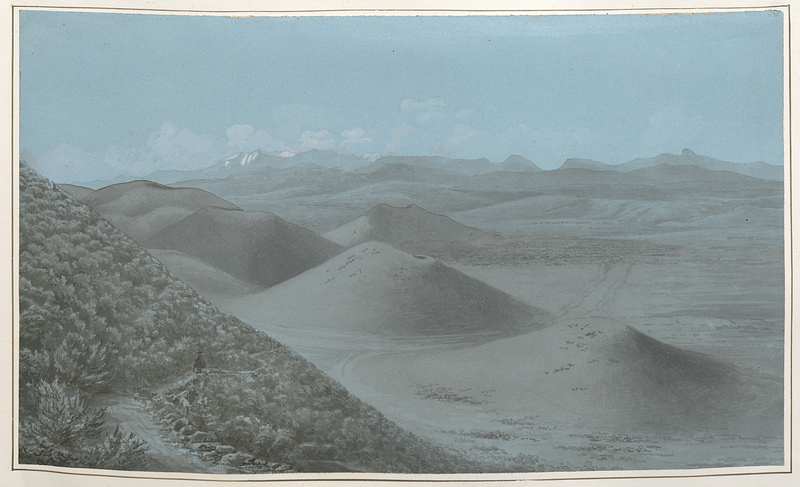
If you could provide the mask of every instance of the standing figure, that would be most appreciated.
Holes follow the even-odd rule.
[[[206,363],[202,355],[202,351],[198,351],[196,357],[194,361],[193,370],[194,373],[200,373],[206,365]]]

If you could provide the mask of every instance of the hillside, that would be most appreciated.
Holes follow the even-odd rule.
[[[501,171],[516,172],[536,172],[543,171],[535,163],[519,155],[511,155],[506,160],[499,164],[497,170]]]
[[[183,446],[183,453],[225,465],[229,473],[329,469],[408,472],[433,472],[483,468],[475,464],[467,466],[439,448],[404,431],[359,400],[304,359],[230,315],[219,311],[169,272],[133,240],[20,163],[20,249],[19,253],[20,369],[20,462],[79,467],[146,470],[152,468],[139,440],[120,431],[98,440],[104,421],[109,420],[104,409],[91,408],[90,404],[126,400],[156,412],[161,422]],[[207,368],[203,373],[191,374],[193,358],[199,349],[204,352]]]
[[[574,169],[578,168],[602,171],[612,171],[625,173],[643,169],[665,166],[696,166],[708,171],[728,171],[755,178],[772,181],[782,181],[784,172],[783,166],[772,165],[763,162],[741,163],[736,163],[720,160],[705,156],[699,155],[688,149],[684,149],[680,154],[673,154],[665,153],[651,158],[638,158],[623,164],[606,164],[597,161],[582,159],[568,159],[559,169]]]
[[[195,257],[173,250],[148,249],[149,253],[166,266],[170,272],[204,296],[212,295],[236,296],[253,293],[259,290],[258,286],[250,284],[204,262]]]
[[[268,287],[284,281],[326,261],[344,250],[341,246],[324,238],[309,230],[281,219],[272,213],[262,212],[251,212],[213,207],[205,207],[143,242],[147,249],[173,250],[195,257],[211,266],[249,283],[263,287]]]
[[[414,204],[402,208],[380,203],[361,216],[324,234],[326,238],[345,246],[350,247],[369,241],[383,242],[405,251],[422,253],[462,248],[471,245],[490,243],[500,238],[488,233],[460,224],[447,217],[432,213]]]
[[[200,209],[209,206],[233,209],[238,209],[238,207],[208,192],[193,188],[172,188],[148,181],[136,181],[104,187],[85,197],[81,201],[96,211],[104,218],[124,233],[140,243],[164,229]]]
[[[379,366],[374,362],[355,371],[368,383],[380,384],[378,377],[392,370],[396,377],[407,380],[409,396],[419,384],[437,384],[449,390],[470,391],[491,384],[492,392],[489,406],[506,417],[529,415],[534,412],[553,421],[577,422],[588,427],[612,428],[616,431],[672,431],[684,428],[727,428],[736,434],[779,434],[780,422],[776,420],[783,404],[780,381],[776,378],[760,377],[713,357],[681,349],[656,340],[629,326],[603,318],[584,318],[563,323],[524,335],[495,341],[467,349],[442,351],[402,363],[387,361]],[[392,394],[399,394],[397,383]]]
[[[368,180],[385,182],[390,181],[402,181],[413,182],[432,185],[433,184],[452,184],[460,182],[466,182],[468,177],[455,172],[442,169],[432,168],[397,162],[389,164],[385,164],[374,171],[364,174]]]
[[[618,169],[626,172],[649,167],[685,165],[695,165],[710,171],[729,171],[760,179],[775,181],[782,181],[784,172],[783,167],[762,162],[742,163],[734,163],[696,154],[688,149],[684,149],[680,155],[664,154],[651,158],[642,158],[620,165]]]
[[[571,158],[565,161],[558,169],[577,169],[606,170],[610,171],[613,170],[613,166],[597,161],[589,159]]]
[[[295,328],[326,333],[355,332],[368,335],[375,334],[396,337],[442,337],[452,340],[474,341],[514,335],[546,326],[550,317],[544,312],[520,302],[509,295],[453,269],[430,257],[405,253],[384,243],[370,242],[352,248],[327,262],[264,292],[231,300],[225,305],[244,319],[260,321],[267,315],[276,323]]]
[[[357,171],[363,174],[372,172],[385,166],[399,163],[419,167],[449,171],[459,174],[468,175],[486,174],[497,170],[497,165],[485,158],[477,159],[457,159],[438,156],[385,156],[378,159],[373,163]]]
[[[89,195],[96,190],[89,188],[81,186],[68,184],[58,184],[57,187],[61,190],[79,200],[81,200]]]

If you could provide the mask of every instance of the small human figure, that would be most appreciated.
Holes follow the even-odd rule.
[[[194,361],[193,370],[194,373],[201,373],[206,364],[202,354],[202,351],[198,351],[196,357]]]

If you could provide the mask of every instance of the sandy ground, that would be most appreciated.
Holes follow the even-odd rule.
[[[439,340],[390,339],[332,330],[330,324],[323,330],[294,330],[291,317],[271,315],[271,310],[219,296],[212,298],[216,303],[301,353],[355,394],[409,430],[485,458],[507,458],[520,453],[539,456],[546,464],[591,469],[651,469],[782,464],[783,456],[780,410],[772,411],[772,421],[763,433],[675,427],[637,431],[608,424],[590,425],[575,414],[559,414],[558,401],[546,408],[547,398],[529,403],[530,396],[509,394],[516,384],[513,380],[491,380],[491,374],[476,374],[473,382],[457,369],[468,365],[457,358],[480,346]],[[463,272],[553,314],[561,323],[592,316],[602,316],[628,325],[666,343],[723,359],[772,384],[770,397],[781,395],[783,319],[782,262],[771,255],[764,257],[760,247],[744,251],[740,246],[725,250],[702,248],[685,249],[669,259],[617,259],[609,261],[587,257],[578,262],[477,263],[467,259],[447,263]],[[528,362],[524,353],[498,354],[481,364],[499,377],[517,374]]]

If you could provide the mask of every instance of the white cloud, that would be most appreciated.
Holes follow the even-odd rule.
[[[416,127],[406,123],[392,132],[392,140],[387,145],[387,149],[393,152],[402,150],[406,146],[406,142],[410,135],[416,131]]]
[[[233,125],[226,130],[226,135],[228,139],[228,146],[235,147],[246,141],[252,137],[254,133],[254,128],[250,125]]]
[[[483,116],[483,112],[478,109],[470,107],[466,107],[468,108],[463,108],[457,111],[455,116],[459,119],[478,118]]]
[[[300,137],[300,150],[305,151],[314,149],[321,150],[330,150],[334,148],[336,144],[333,134],[325,128],[324,130],[316,132],[309,130],[303,132]]]
[[[450,106],[438,97],[418,101],[408,98],[401,101],[400,108],[400,113],[415,123],[420,125],[432,122],[443,123],[447,121],[456,122],[463,124],[470,120],[474,120],[482,118],[484,114],[483,109],[476,107],[460,107]]]
[[[408,98],[401,101],[400,107],[402,112],[417,112],[424,111],[445,109],[447,106],[441,98],[435,97],[437,98],[429,98],[425,100],[418,101]]]
[[[272,135],[265,131],[256,131],[251,125],[234,125],[227,129],[226,134],[229,146],[236,148],[240,151],[245,152],[252,152],[259,148],[265,151],[276,151],[288,149],[281,141],[275,139]]]
[[[370,138],[365,136],[366,132],[362,127],[357,127],[350,130],[343,130],[340,134],[344,139],[340,145],[340,149],[347,150],[353,147],[371,143],[374,141]]]
[[[179,129],[170,122],[165,122],[160,129],[149,136],[148,141],[148,145],[159,155],[165,160],[184,161],[194,156],[208,152],[213,148],[215,140],[213,136],[209,134],[197,135],[191,130],[187,128]]]
[[[357,127],[350,130],[344,130],[339,134],[346,139],[357,139],[362,137],[367,133],[362,127]]]
[[[400,108],[400,112],[409,115],[413,116],[416,123],[423,124],[434,119],[445,117],[452,114],[453,110],[440,98],[429,98],[421,101],[417,101],[407,98],[401,101]]]

